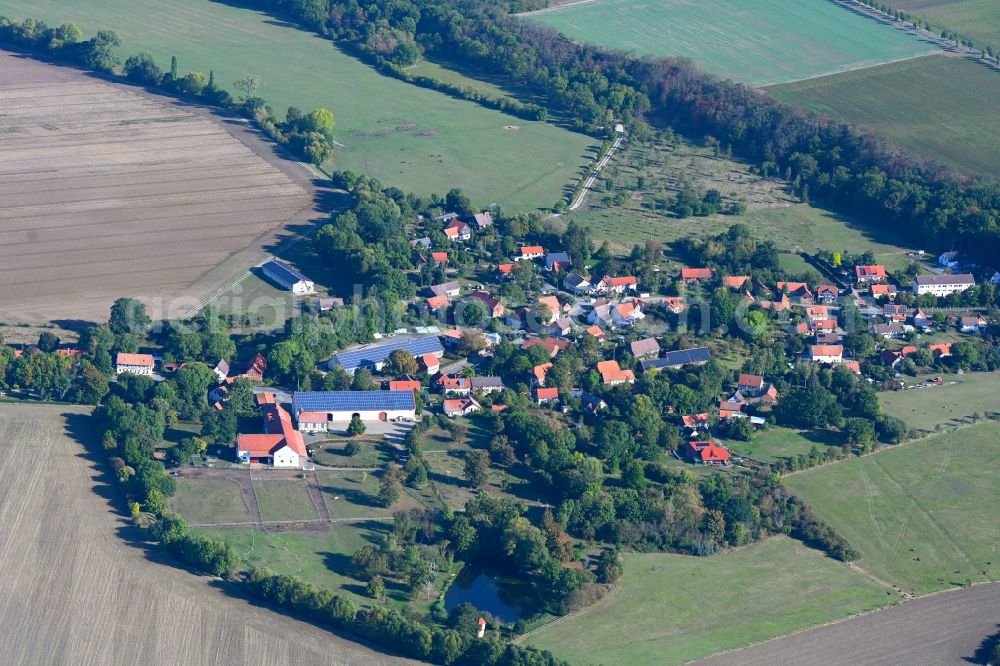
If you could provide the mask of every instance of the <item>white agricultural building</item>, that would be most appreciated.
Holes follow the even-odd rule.
[[[315,287],[313,282],[283,262],[276,259],[272,259],[259,267],[265,276],[284,289],[298,295],[314,294]]]

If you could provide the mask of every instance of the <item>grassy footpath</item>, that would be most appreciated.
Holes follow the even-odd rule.
[[[798,0],[701,0],[697,2],[649,2],[645,0],[599,0],[529,14],[531,19],[554,28],[574,38],[645,55],[689,57],[708,71],[753,85],[764,85],[801,79],[844,70],[870,66],[927,52],[932,48],[898,31],[845,10],[830,2],[802,2]]]
[[[769,88],[768,92],[779,99],[872,128],[882,136],[915,153],[970,173],[1000,174],[1000,125],[996,121],[996,100],[1000,98],[1000,77],[996,71],[960,58],[932,56]]]
[[[337,139],[347,147],[336,156],[336,167],[367,173],[406,191],[443,194],[453,187],[462,187],[480,206],[499,201],[508,210],[553,206],[561,197],[563,187],[576,179],[578,168],[589,161],[598,144],[588,137],[546,123],[526,121],[378,74],[375,70],[336,49],[331,41],[276,21],[264,14],[207,0],[172,0],[168,5],[150,0],[81,0],[70,3],[53,0],[0,0],[0,14],[18,18],[40,18],[51,24],[74,20],[88,33],[107,27],[120,33],[123,57],[145,49],[154,55],[162,68],[168,68],[172,54],[178,56],[180,72],[213,70],[218,84],[227,88],[237,79],[252,73],[262,78],[261,96],[281,115],[291,103],[307,109],[323,105],[335,114]]]
[[[997,519],[1000,492],[995,471],[1000,467],[1000,423],[984,423],[869,456],[815,469],[789,477],[785,483],[862,554],[859,564],[875,576],[919,594],[983,580],[996,580],[1000,574],[1000,523]]]
[[[681,663],[890,604],[897,598],[861,574],[789,538],[777,537],[741,550],[704,558],[657,554],[626,555],[624,583],[611,597],[593,610],[542,630],[529,639],[531,644],[551,651],[575,664],[593,664],[641,666]]]

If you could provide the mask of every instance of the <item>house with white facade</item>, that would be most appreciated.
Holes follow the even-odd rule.
[[[116,373],[119,374],[127,373],[136,375],[151,376],[155,365],[155,361],[153,356],[149,354],[126,353],[120,352],[116,358]]]

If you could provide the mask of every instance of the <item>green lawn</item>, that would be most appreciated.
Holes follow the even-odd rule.
[[[354,466],[383,465],[390,461],[395,459],[398,453],[383,437],[363,437],[353,438],[331,435],[329,439],[317,444],[309,444],[315,449],[313,460],[320,465],[349,467]],[[352,456],[347,455],[345,449],[348,443],[353,440],[361,447],[358,453]]]
[[[893,7],[930,21],[937,32],[944,28],[992,45],[996,49],[1000,44],[1000,4],[994,0],[888,0],[888,4]]]
[[[380,507],[374,502],[379,488],[379,475],[360,471],[341,472],[337,471],[316,471],[317,478],[330,514],[334,519],[341,518],[389,519],[394,511],[417,505],[406,493],[397,504],[389,508]]]
[[[952,426],[960,425],[977,412],[982,416],[1000,411],[1000,373],[989,373],[970,373],[962,375],[942,375],[943,385],[911,390],[879,393],[879,401],[886,413],[903,419],[909,427],[928,432],[934,431],[937,425]],[[916,383],[914,379],[906,378],[909,384]]]
[[[227,541],[240,553],[244,567],[265,566],[278,573],[295,575],[320,587],[346,593],[359,603],[366,602],[364,583],[350,576],[349,567],[351,554],[372,541],[387,528],[385,524],[375,522],[367,523],[337,524],[321,531],[299,532],[266,532],[253,528],[223,528],[196,532]]]
[[[894,602],[897,597],[861,574],[789,538],[777,537],[741,550],[703,558],[660,554],[626,554],[624,582],[611,598],[596,609],[539,632],[529,640],[533,645],[549,650],[575,664],[596,664],[632,666],[678,664],[866,611]]]
[[[850,12],[830,2],[791,0],[598,0],[529,13],[530,20],[550,26],[573,38],[646,55],[687,57],[708,71],[753,85],[766,85],[879,64],[928,52],[934,48],[902,32]]]
[[[822,453],[830,445],[839,445],[836,435],[832,432],[820,431],[802,431],[794,429],[779,427],[774,427],[755,436],[753,440],[749,442],[733,440],[725,440],[725,445],[734,452],[743,455],[767,462],[775,462],[779,460],[793,458],[799,455],[808,455],[812,447],[816,446]]]
[[[207,523],[246,522],[252,520],[237,481],[225,479],[209,479],[177,477],[177,492],[168,502],[170,510],[180,514],[189,523]]]
[[[986,423],[857,459],[851,460],[789,476],[785,483],[862,554],[859,564],[875,576],[921,594],[976,581],[995,580],[1000,576],[1000,523],[997,519],[1000,492],[996,474],[1000,464],[1000,424]]]
[[[996,175],[1000,172],[1000,125],[996,121],[996,100],[1000,98],[1000,77],[996,71],[960,58],[933,56],[768,88],[768,92],[778,99],[872,128],[880,135],[906,149],[966,172]]]
[[[308,110],[319,105],[331,109],[336,119],[335,135],[347,148],[337,154],[335,167],[375,175],[385,184],[422,194],[443,193],[461,186],[480,206],[499,201],[508,210],[553,206],[563,195],[562,188],[576,177],[579,167],[590,159],[597,143],[590,138],[546,123],[526,121],[378,74],[375,70],[337,49],[331,41],[283,24],[265,14],[206,0],[173,0],[168,5],[152,0],[85,0],[69,3],[58,0],[0,0],[0,15],[40,18],[51,24],[73,20],[89,34],[100,28],[111,28],[121,35],[123,57],[144,49],[152,53],[163,68],[169,67],[170,57],[177,54],[180,72],[214,70],[216,82],[225,87],[247,74],[256,74],[264,81],[259,94],[281,114],[291,103]]]
[[[319,515],[308,493],[308,488],[304,479],[294,480],[255,480],[253,484],[261,514],[261,519],[266,522],[273,521],[305,521],[318,519]]]

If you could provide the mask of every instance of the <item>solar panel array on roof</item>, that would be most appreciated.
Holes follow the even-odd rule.
[[[641,363],[642,370],[679,366],[692,363],[705,363],[711,359],[711,355],[710,350],[706,347],[699,347],[690,349],[667,352],[662,358],[645,361]]]
[[[287,264],[275,259],[270,260],[261,267],[266,273],[275,279],[291,285],[301,281],[304,282],[309,282],[308,278],[297,272]]]
[[[352,372],[361,367],[378,365],[384,363],[390,354],[397,349],[402,349],[408,351],[416,358],[429,353],[443,354],[443,349],[440,340],[436,335],[417,338],[403,339],[396,339],[352,351],[342,352],[334,355],[333,360],[347,371]]]
[[[296,414],[304,412],[384,411],[416,409],[413,391],[333,391],[331,392],[297,392],[293,394],[293,408]]]

